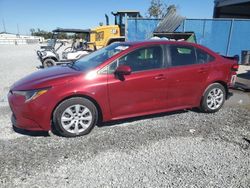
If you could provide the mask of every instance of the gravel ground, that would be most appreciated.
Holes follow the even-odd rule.
[[[193,111],[179,111],[108,123],[101,127],[95,127],[89,135],[77,138],[64,138],[56,136],[50,136],[46,133],[41,133],[31,136],[27,133],[23,134],[17,133],[12,130],[10,119],[11,112],[5,101],[5,94],[11,84],[20,77],[36,70],[35,66],[40,65],[34,51],[38,46],[0,46],[0,69],[5,71],[0,74],[1,83],[0,120],[1,133],[0,140],[0,187],[246,187],[250,185],[250,94],[234,90],[234,95],[219,112],[212,114],[206,114]]]
[[[0,71],[1,69],[0,78],[1,83],[0,86],[0,106],[6,105],[6,95],[9,90],[9,87],[16,81],[26,75],[37,70],[36,67],[40,65],[38,60],[35,54],[35,50],[39,48],[39,46],[37,45],[24,45],[26,46],[20,45],[16,46],[12,45],[0,45]],[[4,104],[2,103],[1,105],[1,102],[5,102]]]

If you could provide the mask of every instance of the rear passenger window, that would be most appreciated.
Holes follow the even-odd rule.
[[[213,61],[214,61],[215,58],[202,50],[197,48],[196,50],[197,56],[197,63],[200,64],[207,63]]]
[[[187,65],[196,64],[196,56],[195,49],[191,46],[178,46],[172,45],[171,47],[170,45],[171,61],[171,65],[174,66],[180,66]]]

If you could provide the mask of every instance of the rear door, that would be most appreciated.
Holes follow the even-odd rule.
[[[210,68],[210,63],[207,63],[213,59],[207,59],[210,57],[206,53],[190,45],[169,45],[168,51],[170,55],[170,66],[167,73],[168,89],[167,93],[168,97],[168,107],[171,108],[184,106],[192,106],[197,105],[198,100],[199,101],[204,89],[204,85],[205,85]]]

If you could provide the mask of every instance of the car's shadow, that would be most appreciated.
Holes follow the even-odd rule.
[[[116,120],[108,122],[102,123],[98,123],[97,126],[100,127],[110,126],[121,125],[125,123],[129,123],[137,121],[151,119],[158,118],[166,116],[168,116],[185,113],[189,111],[190,110],[177,110],[179,111],[167,112],[150,115],[141,116],[137,117],[129,118],[120,120]],[[28,136],[37,137],[49,137],[50,135],[48,131],[30,131],[18,128],[14,126],[13,125],[13,130],[17,133]],[[57,136],[61,136],[60,135],[52,130],[53,134],[56,134]],[[191,111],[200,112],[196,109],[191,109]]]
[[[179,114],[185,113],[191,110],[192,111],[199,112],[199,110],[197,109],[191,109],[189,110],[180,110],[176,111],[168,112],[161,113],[148,115],[136,117],[123,119],[121,120],[115,120],[103,123],[101,122],[96,125],[99,127],[112,126],[116,125],[120,125],[125,123],[129,123],[137,121],[150,119],[159,118],[161,117],[174,115]]]
[[[48,131],[30,131],[18,128],[14,126],[12,126],[13,130],[17,133],[28,136],[39,137],[48,137],[50,136]]]

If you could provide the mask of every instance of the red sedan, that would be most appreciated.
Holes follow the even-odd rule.
[[[223,57],[202,46],[190,43],[182,42],[158,41],[148,41],[146,42],[124,43],[115,43],[107,47],[90,54],[75,62],[65,65],[53,67],[38,71],[16,82],[11,88],[8,97],[10,106],[13,113],[12,120],[14,126],[28,130],[43,130],[47,131],[52,129],[64,136],[71,137],[83,135],[89,133],[98,121],[104,122],[114,120],[182,109],[186,109],[198,107],[203,111],[209,113],[219,111],[228,95],[228,88],[232,83],[233,78],[238,68],[238,64],[237,59]]]

